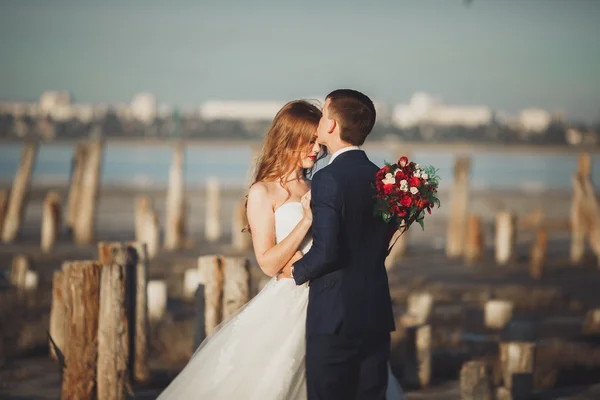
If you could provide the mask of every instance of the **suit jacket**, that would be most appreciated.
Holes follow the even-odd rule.
[[[312,181],[311,207],[313,212],[312,234],[313,238],[312,248],[294,266],[294,279],[298,285],[309,281],[310,289],[306,330],[308,334],[368,334],[385,333],[395,330],[387,273],[384,264],[391,235],[395,229],[393,225],[384,223],[381,217],[374,216],[375,200],[375,189],[373,185],[378,167],[370,161],[362,150],[352,150],[340,154],[332,163],[315,174]]]

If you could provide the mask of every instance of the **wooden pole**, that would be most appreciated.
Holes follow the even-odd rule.
[[[578,163],[578,169],[576,173],[573,177],[573,197],[571,207],[571,237],[570,258],[571,264],[575,265],[580,263],[583,259],[585,252],[585,239],[587,228],[586,218],[585,216],[582,191],[578,189],[577,185],[582,181],[587,179],[591,179],[592,160],[589,154],[584,153],[579,156]]]
[[[199,272],[197,268],[191,268],[184,271],[183,290],[183,295],[184,299],[189,300],[195,299],[197,290],[200,282],[199,279]]]
[[[135,236],[137,242],[146,243],[148,258],[153,259],[158,254],[160,247],[160,228],[158,218],[151,201],[148,196],[141,196],[136,199],[135,212]]]
[[[465,238],[469,201],[470,179],[470,158],[465,157],[461,157],[456,160],[454,171],[454,182],[451,191],[451,210],[447,232],[446,251],[446,255],[451,258],[457,258],[462,256],[464,252]]]
[[[135,240],[138,242],[148,243],[147,242],[146,236],[144,231],[145,227],[145,219],[148,213],[152,208],[151,201],[148,196],[137,196],[135,203]]]
[[[198,262],[198,266],[200,278],[200,282],[204,284],[205,300],[205,319],[206,335],[209,336],[214,330],[217,325],[222,321],[223,315],[223,291],[224,277],[221,257],[215,256],[200,256]]]
[[[146,244],[138,242],[133,242],[129,244],[129,249],[135,256],[134,278],[135,286],[135,306],[134,353],[133,378],[137,382],[147,382],[150,378],[150,372],[148,362],[149,338],[149,326],[147,292],[149,261]]]
[[[53,249],[60,231],[61,225],[61,214],[60,195],[54,191],[50,191],[47,195],[44,201],[43,215],[41,233],[41,248],[44,253],[50,253]]]
[[[232,244],[234,249],[240,251],[249,251],[252,247],[251,235],[245,229],[248,225],[245,202],[239,202],[234,205],[232,224]]]
[[[25,290],[27,273],[30,267],[30,261],[26,256],[22,255],[15,255],[13,258],[11,267],[10,276],[10,281],[11,285],[15,287],[20,291]]]
[[[408,385],[415,388],[425,388],[430,384],[432,370],[431,361],[431,329],[430,325],[416,325],[406,327],[406,345],[404,377]]]
[[[84,173],[86,156],[87,158],[88,148],[86,143],[79,143],[75,146],[72,164],[69,191],[67,199],[67,211],[66,224],[71,234],[75,228],[81,197],[82,184]]]
[[[184,180],[183,170],[184,154],[185,149],[183,144],[177,144],[174,148],[174,152],[173,159],[169,174],[169,184],[166,202],[166,214],[165,241],[164,245],[167,250],[177,250],[183,248],[185,233],[185,203]]]
[[[505,343],[500,343],[500,361],[502,372],[504,386],[512,395],[512,399],[517,400],[522,400],[529,399],[533,390],[533,376],[535,364],[535,343],[527,342],[507,342]]]
[[[150,323],[156,323],[161,321],[164,317],[166,313],[167,299],[167,289],[166,282],[161,280],[150,280],[147,287],[148,313]]]
[[[223,320],[227,320],[242,306],[250,300],[250,265],[248,260],[244,258],[240,258],[226,257],[223,264],[224,276],[223,301]]]
[[[25,211],[32,173],[38,149],[38,144],[34,142],[29,142],[24,145],[21,161],[13,183],[4,220],[2,235],[2,240],[6,243],[12,243],[17,237],[20,230]]]
[[[77,245],[89,245],[95,240],[95,221],[98,195],[99,191],[102,161],[103,143],[102,139],[91,142],[88,146],[88,154],[86,158],[81,184],[80,194],[74,231],[74,240]]]
[[[414,324],[425,324],[430,316],[433,305],[433,297],[431,293],[427,292],[413,292],[408,296],[407,307],[407,313],[414,318]]]
[[[587,335],[594,334],[600,334],[600,307],[595,309],[589,310],[586,314],[584,321],[583,328],[583,333]]]
[[[388,246],[393,246],[390,252],[386,258],[385,263],[386,270],[390,271],[397,261],[402,259],[406,254],[407,245],[408,239],[408,230],[401,234],[397,230],[392,237]]]
[[[220,205],[220,187],[218,179],[214,177],[210,177],[207,181],[206,186],[206,202],[205,237],[208,242],[215,242],[219,240],[221,236],[220,213],[221,210]]]
[[[130,334],[130,309],[126,267],[124,264],[104,264],[102,270],[100,300],[100,313],[98,333],[98,399],[109,400],[124,400],[130,388],[131,377],[130,360],[131,349]]]
[[[55,350],[55,346],[58,347],[59,351],[64,352],[65,338],[65,288],[64,272],[60,271],[54,271],[53,277],[52,300],[50,315],[50,320],[49,333],[54,345],[49,343],[50,354],[51,358],[58,360],[59,358]]]
[[[488,300],[485,305],[485,326],[489,328],[496,329],[503,329],[512,317],[513,309],[513,303],[509,301],[503,300]]]
[[[465,264],[470,265],[483,261],[485,244],[482,224],[479,216],[475,215],[471,215],[468,220],[464,254]]]
[[[464,363],[460,372],[460,400],[489,400],[493,399],[493,390],[491,368],[485,361],[469,361]]]
[[[97,370],[98,342],[98,328],[100,277],[102,269],[99,263],[88,261],[65,263],[63,267],[65,295],[65,325],[64,358],[65,366],[63,374],[61,399],[70,400],[105,398],[96,396],[96,379],[102,372]]]
[[[530,257],[530,263],[529,274],[532,279],[538,280],[542,277],[544,265],[546,257],[547,245],[547,230],[544,228],[539,228],[534,241],[531,248]]]
[[[514,256],[515,256],[514,249],[516,241],[516,217],[508,211],[499,211],[496,216],[495,254],[496,264],[503,265],[513,260]]]
[[[5,218],[8,199],[8,192],[5,190],[0,190],[0,232],[2,232]]]

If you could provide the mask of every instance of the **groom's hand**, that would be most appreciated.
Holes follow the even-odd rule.
[[[295,263],[300,259],[302,258],[302,253],[299,251],[297,251],[289,262],[286,264],[277,277],[278,280],[285,278],[292,278],[291,268],[292,268],[294,263]]]

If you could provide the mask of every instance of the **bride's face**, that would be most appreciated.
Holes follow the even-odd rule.
[[[320,145],[317,143],[317,137],[316,133],[315,133],[308,145],[302,150],[301,155],[301,167],[304,169],[308,169],[313,167],[315,163],[319,153],[321,149]]]

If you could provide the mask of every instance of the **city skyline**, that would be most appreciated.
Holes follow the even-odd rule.
[[[569,118],[596,121],[600,118],[600,31],[596,22],[600,16],[600,2],[582,0],[533,2],[478,0],[466,8],[462,0],[426,3],[406,0],[365,2],[333,0],[324,3],[313,1],[298,3],[269,0],[260,0],[248,5],[240,1],[216,2],[175,1],[166,5],[153,0],[122,3],[111,1],[87,4],[66,0],[49,3],[38,1],[3,1],[0,6],[0,54],[4,55],[0,69],[0,99],[34,101],[46,90],[68,90],[77,102],[104,103],[127,103],[139,92],[155,93],[159,103],[182,107],[194,106],[210,100],[280,100],[320,96],[337,87],[354,87],[387,104],[405,103],[413,93],[421,91],[438,94],[449,104],[467,105],[480,104],[511,113],[527,108],[562,109]]]

